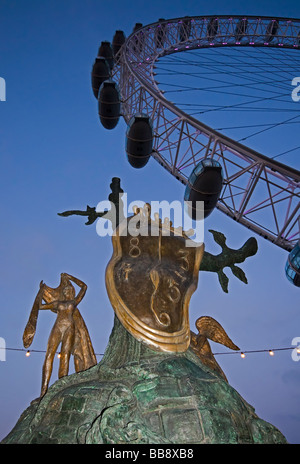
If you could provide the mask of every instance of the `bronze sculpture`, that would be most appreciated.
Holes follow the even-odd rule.
[[[151,219],[151,206],[147,203],[142,209],[134,208],[134,215],[122,221],[119,225],[112,239],[113,245],[113,255],[106,269],[106,287],[110,301],[119,320],[130,333],[138,340],[142,341],[156,351],[173,352],[177,353],[186,351],[190,345],[189,302],[192,294],[197,288],[199,268],[204,251],[204,245],[187,248],[185,244],[188,237],[181,229],[172,227],[172,223],[168,220],[163,222],[157,215],[155,220]],[[140,236],[132,236],[126,233],[132,219],[140,224]]]
[[[221,344],[233,350],[239,350],[238,346],[234,344],[227,334],[224,329],[214,318],[207,316],[202,316],[197,319],[195,324],[198,331],[197,335],[191,330],[191,339],[190,346],[194,353],[199,357],[202,362],[213,370],[217,372],[227,381],[227,379],[223,371],[215,359],[210,346],[208,339]]]
[[[79,215],[88,217],[87,225],[94,223],[96,219],[104,216],[111,221],[115,232],[112,238],[114,251],[106,270],[106,284],[108,295],[117,316],[127,331],[137,339],[157,351],[179,353],[185,352],[190,347],[205,364],[220,374],[226,380],[225,375],[212,354],[208,339],[214,340],[234,350],[239,349],[229,338],[220,324],[211,317],[203,316],[196,320],[198,335],[190,330],[188,308],[190,298],[197,287],[199,271],[216,272],[223,291],[228,293],[228,278],[223,271],[224,267],[229,266],[235,276],[247,284],[247,279],[243,271],[235,265],[242,262],[257,252],[257,241],[252,237],[238,250],[230,249],[226,244],[226,238],[222,233],[210,230],[214,239],[222,249],[220,255],[212,255],[204,250],[204,244],[193,247],[184,246],[188,236],[181,228],[174,228],[167,217],[164,222],[155,214],[155,219],[151,219],[151,206],[146,203],[143,208],[134,207],[134,215],[126,218],[123,211],[122,191],[119,178],[113,178],[109,197],[112,207],[110,212],[96,212],[96,208],[87,207],[87,211],[73,210],[60,213],[61,216]],[[31,312],[23,337],[24,347],[30,346],[36,329],[38,310],[49,309],[58,314],[50,335],[43,370],[41,397],[46,393],[51,375],[54,356],[59,344],[62,343],[59,371],[59,378],[68,374],[70,354],[74,355],[75,371],[79,372],[97,364],[96,359],[87,329],[77,307],[84,296],[87,288],[83,282],[68,274],[62,273],[59,287],[52,289],[42,282]],[[128,235],[131,219],[139,225],[141,235],[135,236]],[[81,287],[77,297],[71,281]],[[113,221],[113,211],[118,213]]]
[[[36,329],[37,319],[39,310],[50,310],[57,314],[57,318],[49,336],[46,355],[43,367],[41,394],[41,399],[47,391],[52,371],[54,357],[57,349],[61,342],[61,346],[59,372],[58,377],[60,378],[68,374],[69,368],[69,361],[72,353],[74,357],[74,362],[76,373],[86,369],[97,363],[96,357],[93,348],[88,331],[77,307],[85,295],[87,287],[85,283],[78,279],[66,273],[62,273],[60,284],[57,288],[51,288],[41,281],[39,290],[34,302],[29,319],[23,334],[23,342],[25,349],[31,345]],[[79,286],[80,290],[77,295],[72,282]],[[45,304],[41,303],[44,299]]]
[[[220,232],[209,230],[222,250],[218,255],[213,255],[204,250],[204,244],[190,248],[185,246],[185,240],[189,238],[181,228],[173,228],[168,218],[164,224],[158,217],[151,219],[151,206],[146,203],[143,208],[135,208],[133,216],[125,218],[123,210],[122,196],[124,191],[120,188],[120,178],[113,178],[110,186],[112,191],[109,196],[112,206],[111,212],[96,212],[95,208],[87,207],[87,211],[73,210],[58,214],[66,217],[72,215],[88,216],[87,226],[105,215],[111,221],[115,232],[112,238],[114,252],[106,270],[106,284],[108,295],[117,316],[126,329],[135,337],[158,351],[175,352],[184,352],[190,344],[201,358],[205,355],[204,360],[220,371],[215,362],[207,341],[200,347],[198,338],[189,329],[188,307],[190,297],[197,287],[199,270],[217,273],[220,284],[224,292],[228,292],[228,278],[224,272],[226,266],[232,270],[233,275],[243,282],[247,283],[245,272],[235,264],[244,262],[247,258],[257,253],[257,241],[251,236],[240,249],[231,249],[226,244],[226,237]],[[133,219],[140,227],[140,235],[128,237],[129,223]],[[114,210],[118,212],[117,220],[113,222],[111,214]],[[229,347],[233,349],[237,349],[234,343]],[[205,333],[211,335],[206,326]],[[215,330],[215,320],[211,330]],[[165,234],[164,227],[170,232]]]
[[[87,330],[76,306],[85,295],[86,285],[68,274],[62,274],[60,286],[53,290],[42,282],[23,336],[24,346],[29,346],[34,336],[39,309],[49,309],[62,315],[61,325],[57,320],[51,334],[48,345],[49,360],[59,339],[65,343],[65,361],[61,365],[60,374],[66,375],[68,357],[73,353],[78,375],[70,376],[52,386],[43,400],[32,402],[9,435],[5,438],[4,443],[78,443],[105,444],[248,443],[286,443],[285,438],[275,427],[259,418],[252,407],[231,387],[212,353],[208,339],[221,343],[235,350],[239,349],[229,338],[220,324],[211,317],[203,316],[196,320],[197,335],[189,329],[188,302],[197,285],[199,270],[217,273],[223,291],[227,292],[228,279],[223,270],[228,265],[235,276],[247,284],[245,273],[235,265],[256,254],[257,246],[255,239],[250,239],[238,250],[228,249],[224,234],[211,231],[222,252],[215,256],[204,251],[204,246],[187,248],[183,245],[187,234],[169,225],[169,234],[164,234],[164,224],[158,217],[151,219],[149,206],[144,209],[135,208],[133,217],[121,220],[122,214],[118,217],[116,233],[112,236],[114,251],[106,271],[107,290],[115,313],[114,326],[102,360],[93,368],[80,372],[96,363]],[[155,234],[121,235],[131,220],[138,220],[144,233],[154,225]],[[88,216],[88,225],[104,215],[90,208],[81,215]],[[46,390],[49,373],[46,356],[42,392]],[[71,281],[79,285],[81,289],[77,296]],[[66,216],[82,212],[74,210],[61,215]],[[120,186],[113,182],[116,195]]]

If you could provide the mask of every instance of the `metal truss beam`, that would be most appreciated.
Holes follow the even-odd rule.
[[[235,220],[283,249],[290,251],[300,238],[299,222],[300,198],[300,172],[281,163],[277,162],[218,132],[181,110],[165,98],[155,79],[155,64],[160,57],[188,50],[219,47],[245,46],[300,50],[300,19],[244,16],[207,16],[205,17],[188,17],[159,22],[143,27],[128,37],[119,53],[113,73],[113,78],[118,82],[122,101],[122,115],[127,123],[134,113],[147,113],[152,119],[155,136],[153,158],[157,161],[182,183],[186,184],[191,170],[202,160],[209,157],[218,160],[222,166],[224,175],[224,187],[217,205],[218,209]]]

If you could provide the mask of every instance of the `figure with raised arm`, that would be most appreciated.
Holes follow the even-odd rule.
[[[51,288],[41,281],[39,291],[35,299],[30,316],[23,335],[23,342],[26,349],[31,345],[36,329],[37,318],[39,310],[50,310],[57,314],[57,317],[49,337],[45,359],[43,367],[42,380],[41,397],[43,397],[47,391],[52,371],[54,356],[61,343],[59,372],[58,377],[60,378],[68,374],[70,357],[72,353],[74,357],[75,372],[79,372],[88,368],[96,364],[97,362],[86,326],[77,308],[78,304],[82,301],[87,289],[86,284],[80,280],[66,273],[62,273],[60,285],[56,288]],[[72,282],[79,286],[80,289],[77,295]],[[41,303],[44,299],[45,303]]]

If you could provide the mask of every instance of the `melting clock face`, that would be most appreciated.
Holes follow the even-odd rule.
[[[120,225],[113,237],[114,252],[106,271],[106,283],[108,295],[117,316],[126,329],[136,338],[158,351],[177,352],[187,351],[190,341],[190,331],[188,310],[190,297],[197,287],[199,269],[204,250],[204,246],[186,247],[186,236],[170,226],[167,230],[160,220],[152,221],[149,216],[145,218],[139,235],[133,236],[127,233],[130,218],[125,219]]]

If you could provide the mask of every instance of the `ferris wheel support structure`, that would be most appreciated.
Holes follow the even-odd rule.
[[[154,136],[152,157],[183,184],[187,184],[190,172],[201,160],[212,158],[221,164],[224,177],[224,184],[217,206],[219,210],[279,247],[290,252],[300,239],[299,221],[300,205],[300,171],[278,162],[224,135],[183,111],[165,98],[155,79],[155,63],[163,56],[190,50],[220,47],[258,47],[300,50],[300,19],[244,16],[206,16],[204,17],[188,17],[160,21],[140,28],[129,36],[115,57],[115,65],[112,72],[112,77],[118,84],[121,97],[121,113],[127,124],[135,113],[146,113],[152,120]]]

